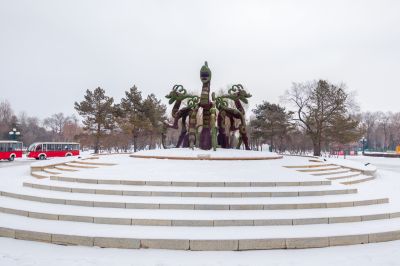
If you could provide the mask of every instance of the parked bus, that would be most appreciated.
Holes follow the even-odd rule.
[[[30,145],[28,152],[27,157],[36,159],[43,160],[49,157],[57,157],[76,156],[80,154],[80,143],[58,142],[38,142]]]
[[[23,145],[22,142],[14,141],[1,141],[0,139],[0,160],[5,160],[14,161],[15,158],[21,158],[22,156],[22,149]]]

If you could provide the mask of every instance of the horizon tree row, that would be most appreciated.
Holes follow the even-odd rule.
[[[114,149],[130,150],[130,146],[135,151],[146,148],[154,148],[161,145],[161,139],[162,123],[166,118],[166,107],[154,94],[150,94],[143,98],[142,93],[135,85],[125,92],[125,96],[121,99],[120,103],[114,103],[114,98],[106,95],[105,90],[99,87],[93,90],[87,90],[83,100],[74,104],[75,110],[82,116],[84,128],[91,135],[86,135],[89,140],[92,135],[95,153],[98,153],[101,146],[107,146]]]
[[[293,107],[293,111],[287,111],[286,108],[278,104],[273,104],[265,101],[256,107],[253,111],[255,115],[251,120],[251,136],[253,139],[252,143],[259,143],[266,142],[271,146],[271,150],[282,152],[286,150],[297,151],[301,151],[312,150],[315,156],[320,156],[322,151],[331,151],[337,149],[343,149],[347,144],[357,143],[362,136],[364,131],[360,124],[360,118],[357,113],[358,107],[355,102],[353,94],[348,92],[344,84],[334,85],[325,80],[319,80],[300,83],[293,83],[291,89],[287,90],[282,97],[282,101]]]

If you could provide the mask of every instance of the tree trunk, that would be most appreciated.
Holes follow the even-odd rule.
[[[321,142],[319,137],[318,140],[317,138],[314,142],[313,140],[313,155],[316,156],[321,156]]]
[[[133,140],[134,152],[137,152],[137,138],[136,134],[133,134]]]
[[[98,154],[99,152],[100,140],[101,128],[100,124],[98,124],[97,129],[95,140],[95,154]]]

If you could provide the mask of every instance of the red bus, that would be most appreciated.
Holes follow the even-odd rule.
[[[7,160],[12,161],[16,158],[21,158],[22,156],[22,149],[23,145],[22,142],[14,141],[0,141],[0,160]]]
[[[36,159],[43,160],[49,157],[57,157],[76,156],[80,154],[80,143],[60,142],[38,142],[30,145],[28,151],[27,157]]]

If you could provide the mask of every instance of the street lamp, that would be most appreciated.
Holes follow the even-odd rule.
[[[361,140],[362,144],[362,155],[364,155],[365,149],[365,143],[367,139],[364,137],[363,136]]]
[[[12,131],[9,132],[10,137],[12,140],[16,140],[17,136],[21,135],[20,134],[19,130],[18,132],[16,128],[13,128]]]

